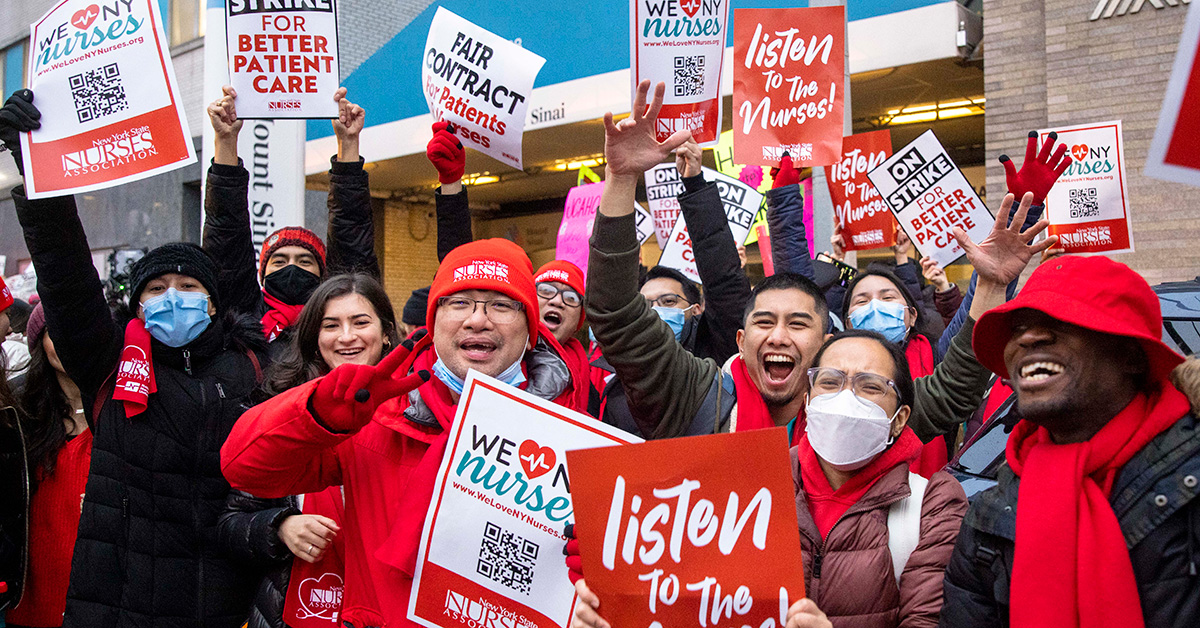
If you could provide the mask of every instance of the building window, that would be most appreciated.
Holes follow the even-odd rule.
[[[205,8],[206,0],[158,0],[161,12],[167,29],[170,34],[170,40],[171,46],[177,46],[204,36],[206,23]]]
[[[24,86],[24,75],[26,63],[26,43],[22,42],[0,51],[0,86],[3,90],[1,98],[6,98],[10,94]]]

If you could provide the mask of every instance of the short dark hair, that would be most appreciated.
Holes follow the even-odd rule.
[[[818,316],[823,330],[828,330],[830,323],[830,312],[823,291],[810,279],[800,274],[789,272],[780,272],[767,277],[753,288],[750,298],[743,312],[743,325],[753,311],[759,295],[770,290],[798,290],[807,294],[813,298]]]
[[[901,406],[906,405],[913,407],[915,395],[915,388],[905,351],[898,345],[889,341],[882,335],[877,332],[866,330],[851,329],[836,334],[825,342],[813,358],[812,366],[817,367],[827,349],[836,342],[850,338],[864,338],[876,341],[886,350],[893,362],[894,375],[892,379],[895,384]]]
[[[686,277],[683,273],[676,269],[660,265],[656,265],[648,270],[645,275],[640,284],[642,286],[649,281],[658,278],[665,278],[674,280],[680,283],[684,292],[683,296],[692,304],[698,304],[702,302],[702,294],[698,285]]]
[[[9,315],[10,328],[13,332],[24,334],[28,320],[33,308],[29,303],[21,299],[14,299],[12,305],[4,311]]]

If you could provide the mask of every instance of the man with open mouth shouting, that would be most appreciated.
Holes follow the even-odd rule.
[[[1163,326],[1159,300],[1144,279],[1126,266],[1102,257],[1068,256],[1043,262],[1014,300],[983,315],[974,329],[974,345],[982,363],[1013,384],[1020,418],[1007,442],[1006,465],[999,470],[998,485],[980,494],[968,512],[946,576],[942,626],[1000,627],[1005,626],[1090,628],[1101,626],[1194,626],[1200,611],[1200,590],[1196,576],[1200,560],[1200,500],[1196,500],[1200,461],[1200,427],[1184,395],[1169,383],[1168,376],[1184,359],[1160,341]]]

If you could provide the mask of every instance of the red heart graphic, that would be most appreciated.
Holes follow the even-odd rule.
[[[1088,156],[1089,148],[1085,143],[1071,146],[1071,153],[1076,161],[1082,161]]]
[[[701,6],[701,0],[680,0],[680,6],[689,17],[694,17]]]
[[[88,28],[99,15],[99,7],[93,4],[74,13],[70,21],[70,23],[81,30]]]
[[[521,464],[529,479],[534,479],[548,472],[554,468],[556,461],[555,452],[549,447],[542,447],[533,440],[525,440],[520,446],[518,451]]]
[[[341,607],[344,587],[342,578],[338,574],[327,572],[318,579],[310,577],[302,581],[298,589],[299,602],[302,609],[310,614],[308,616],[332,620],[337,614]]]

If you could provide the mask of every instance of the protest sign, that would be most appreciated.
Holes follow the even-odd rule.
[[[246,119],[338,118],[338,105],[332,98],[340,83],[336,0],[306,0],[302,2],[261,2],[257,0],[226,0],[225,20],[230,84],[237,92],[238,117]]]
[[[1200,9],[1192,7],[1188,12],[1176,55],[1171,76],[1167,85],[1157,127],[1147,158],[1145,174],[1160,179],[1200,186],[1200,122],[1200,84]]]
[[[522,169],[522,139],[529,97],[536,77],[545,59],[456,15],[439,5],[431,23],[422,58],[422,87],[430,111],[435,120],[454,122],[459,138],[464,144],[515,168]]]
[[[601,613],[612,626],[669,626],[673,628],[731,626],[784,628],[788,606],[805,595],[794,486],[788,457],[787,436],[782,428],[653,441],[638,445],[569,451],[567,457],[574,497],[576,529],[588,585],[602,601]]]
[[[664,249],[679,215],[678,195],[682,193],[684,188],[675,165],[671,163],[661,163],[646,171],[644,175],[647,199],[659,247]]]
[[[1073,161],[1058,179],[1046,197],[1046,215],[1050,222],[1047,235],[1059,235],[1059,247],[1069,253],[1120,253],[1133,251],[1132,229],[1124,155],[1121,120],[1087,124],[1038,131],[1043,143],[1050,132],[1057,132],[1059,141],[1066,145]]]
[[[650,212],[640,205],[635,203],[635,224],[639,245],[645,244],[646,241],[655,234],[654,224]]]
[[[88,0],[62,0],[30,27],[31,43],[27,72],[29,88],[36,94],[42,128],[21,135],[27,197],[33,199],[96,190],[143,179],[194,163],[194,148],[180,98],[157,0],[128,0],[100,6]]]
[[[780,9],[735,9],[734,30],[733,102],[734,159],[737,163],[777,166],[784,152],[789,152],[798,168],[832,164],[840,158],[843,132],[845,6]]]
[[[573,516],[570,481],[565,466],[567,450],[638,442],[637,438],[588,417],[536,397],[472,370],[467,378],[434,487],[432,504],[425,520],[407,617],[428,628],[460,628],[472,618],[481,626],[497,625],[524,628],[568,627],[575,600],[574,589],[565,573],[563,564],[564,526]],[[478,617],[484,608],[490,619]]]
[[[952,230],[955,226],[962,228],[974,242],[979,242],[989,234],[993,223],[992,216],[965,177],[951,159],[932,130],[928,130],[867,174],[868,178],[894,213],[897,220],[922,256],[929,256],[944,268],[964,254],[953,235]]]
[[[745,240],[753,222],[755,214],[763,203],[763,195],[743,182],[705,167],[701,170],[705,179],[715,183],[726,215],[727,221],[735,243],[740,243]],[[692,244],[683,215],[679,213],[660,256],[659,264],[679,270],[694,281],[702,283],[695,262]],[[678,174],[673,164],[666,164],[670,169],[663,169],[661,177],[669,179],[673,176],[678,180]]]
[[[720,82],[725,45],[729,2],[690,0],[630,0],[630,46],[632,94],[642,80],[665,81],[667,87],[655,128],[657,139],[661,142],[677,131],[690,130],[693,138],[702,146],[711,146],[717,142],[722,120]]]
[[[562,220],[557,233],[555,259],[571,262],[580,268],[586,277],[589,249],[589,241],[604,186],[603,181],[571,188],[567,196]]]
[[[895,219],[890,210],[868,178],[867,173],[880,165],[892,154],[890,131],[886,129],[844,137],[843,141],[842,158],[828,169],[827,181],[835,212],[835,217],[847,251],[889,247],[895,244]]]

